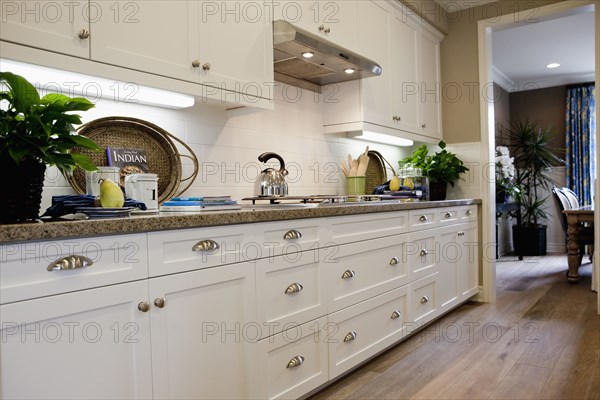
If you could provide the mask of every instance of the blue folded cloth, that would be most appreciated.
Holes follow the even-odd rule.
[[[61,196],[52,196],[52,204],[44,213],[41,217],[46,217],[57,218],[69,214],[75,213],[77,208],[84,207],[94,207],[95,196],[91,195],[61,195]],[[147,210],[146,204],[126,197],[124,207],[136,207],[142,210]]]

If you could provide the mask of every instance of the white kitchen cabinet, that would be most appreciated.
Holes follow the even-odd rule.
[[[264,339],[259,342],[258,368],[260,372],[261,391],[259,395],[252,398],[269,399],[296,399],[323,384],[329,379],[328,366],[328,343],[327,318],[324,317],[301,325],[297,325],[276,335]]]
[[[98,2],[103,17],[91,22],[91,36],[92,42],[91,59],[96,61],[188,81],[198,82],[198,72],[193,68],[192,63],[200,49],[198,27],[199,4],[195,1],[169,1],[164,0],[139,2],[121,1]]]
[[[440,308],[442,311],[451,309],[460,302],[461,297],[459,291],[459,270],[462,260],[462,249],[459,243],[460,233],[460,225],[454,225],[438,229],[439,254],[438,261],[438,271],[439,273],[438,280],[444,284],[439,285],[439,298]]]
[[[285,254],[281,256],[269,257],[256,261],[256,294],[257,322],[266,329],[261,329],[261,338],[280,332],[292,326],[296,326],[323,316],[327,313],[325,299],[326,287],[323,282],[320,256],[318,250]]]
[[[475,220],[468,223],[458,225],[458,244],[460,245],[461,255],[458,265],[458,273],[460,298],[464,301],[477,294],[479,290],[479,254],[480,248],[478,232],[478,225],[475,217]]]
[[[147,281],[138,281],[6,304],[0,306],[0,399],[86,399],[91,398],[114,399],[152,399],[152,385],[149,313],[138,310],[138,304],[146,301],[148,294]]]
[[[109,16],[92,23],[93,45],[91,55],[92,60],[197,83],[211,87],[239,93],[252,97],[272,98],[272,30],[268,20],[264,3],[256,2],[168,1],[132,2],[124,0],[102,3],[103,14]],[[228,96],[223,92],[223,100],[235,101],[235,95]]]
[[[403,338],[410,326],[407,322],[410,322],[408,294],[408,284],[355,305],[329,315],[328,335],[329,349],[329,370],[331,378],[337,376]]]
[[[439,297],[439,286],[443,284],[443,282],[439,280],[439,275],[437,272],[433,274],[412,282],[410,285],[410,303],[411,321],[419,325],[423,325],[439,315],[440,300]]]
[[[362,131],[374,131],[404,138],[428,142],[437,142],[441,137],[441,86],[439,44],[443,36],[432,27],[408,13],[405,6],[395,1],[365,1],[361,3],[361,12],[357,15],[358,47],[364,54],[372,56],[384,69],[381,76],[338,84],[334,100],[324,101],[324,133],[332,133]],[[366,50],[366,44],[371,44],[372,50]],[[373,29],[374,25],[383,29]]]
[[[152,370],[154,399],[216,399],[227,398],[231,399],[256,398],[257,372],[256,366],[258,338],[255,305],[255,273],[254,264],[248,262],[153,278],[149,282],[149,299],[152,306],[150,314],[152,338]]]
[[[0,0],[0,39],[11,42],[78,57],[89,58],[90,54],[90,13],[96,16],[98,2],[92,8],[87,0],[78,2],[45,2],[34,0],[17,1],[7,0]]]
[[[283,19],[311,33],[322,37],[355,52],[357,33],[356,27],[357,21],[357,4],[362,1],[350,0],[340,0],[336,1],[320,0],[313,0],[309,1],[275,1],[272,3],[274,20]]]

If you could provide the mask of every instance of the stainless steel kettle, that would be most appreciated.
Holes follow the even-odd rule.
[[[275,153],[269,152],[261,154],[258,158],[259,161],[264,163],[273,158],[277,159],[280,164],[280,169],[278,170],[271,168],[267,168],[261,171],[255,184],[255,195],[260,196],[287,196],[288,192],[288,186],[284,176],[288,175],[288,172],[285,168],[285,164],[281,156]]]

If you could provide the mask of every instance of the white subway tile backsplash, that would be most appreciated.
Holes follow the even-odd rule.
[[[350,153],[356,159],[369,143],[371,149],[378,150],[396,167],[398,159],[410,154],[411,149],[324,135],[322,127],[322,105],[320,96],[307,91],[285,90],[285,86],[277,84],[275,90],[275,110],[258,112],[228,118],[225,110],[200,102],[190,109],[176,110],[102,100],[98,101],[95,108],[82,114],[84,123],[107,116],[124,116],[142,119],[154,123],[182,140],[191,147],[199,161],[199,174],[186,195],[217,195],[228,194],[237,199],[252,196],[257,175],[265,166],[256,159],[262,152],[271,151],[281,155],[290,171],[289,182],[290,194],[343,194],[345,183],[343,175],[339,170],[339,164]],[[42,211],[50,205],[51,196],[74,193],[65,179],[55,168],[49,168],[46,177]],[[193,173],[192,161],[184,157],[182,161],[182,174],[184,178]],[[187,151],[177,143],[178,150],[184,155]],[[275,167],[278,163],[273,159],[268,165]]]

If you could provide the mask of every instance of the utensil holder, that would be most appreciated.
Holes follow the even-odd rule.
[[[346,177],[346,195],[365,195],[365,190],[366,176],[352,176],[350,177]]]

